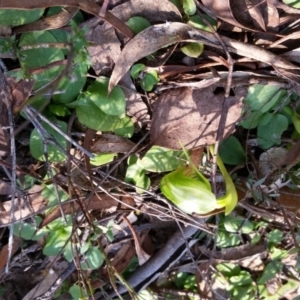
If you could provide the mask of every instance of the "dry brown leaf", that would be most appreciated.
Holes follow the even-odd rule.
[[[215,35],[209,32],[202,30],[197,30],[185,24],[177,22],[160,25],[155,25],[150,27],[138,34],[131,40],[127,43],[117,61],[109,82],[109,93],[112,89],[126,73],[135,62],[143,57],[148,55],[167,45],[183,41],[201,42],[206,45],[212,45],[221,49],[223,48],[219,43],[219,41]],[[230,52],[231,52],[269,64],[275,68],[282,76],[291,80],[297,83],[300,83],[300,68],[279,56],[259,47],[224,37],[222,37],[223,42]]]
[[[113,88],[126,73],[135,62],[140,59],[152,53],[169,44],[173,44],[182,41],[181,33],[182,34],[186,33],[189,30],[193,30],[192,27],[182,23],[175,23],[156,25],[150,27],[138,34],[131,40],[127,43],[117,61],[109,82],[109,86],[108,91],[110,92]]]
[[[141,94],[137,93],[135,85],[132,82],[129,72],[127,72],[120,81],[119,84],[121,86],[126,98],[126,109],[127,115],[134,117],[137,121],[142,123],[143,124],[147,123],[150,119],[150,117],[147,106],[142,99]]]
[[[119,56],[121,52],[120,46],[120,42],[116,35],[114,28],[109,24],[105,22],[103,25],[98,25],[94,30],[90,30],[90,33],[86,36],[87,40],[93,43],[94,45],[87,48],[89,53],[93,68],[97,75],[102,74],[104,75],[110,72],[115,62]]]
[[[274,34],[277,33],[279,29],[280,21],[279,14],[277,8],[271,4],[267,2],[262,2],[259,0],[251,0],[251,2],[261,9],[262,14],[264,22],[266,26],[266,32],[259,32],[254,34],[255,40],[256,40],[255,44],[258,45],[267,45],[277,40],[277,36]],[[269,33],[274,33],[273,35]]]
[[[266,23],[264,17],[264,11],[262,7],[258,1],[261,1],[259,0],[246,0],[245,3],[246,4],[250,15],[251,15],[255,28],[260,28],[264,31],[266,31]]]
[[[27,10],[39,8],[44,8],[58,6],[66,6],[75,7],[79,9],[83,10],[104,20],[111,24],[114,27],[125,35],[130,38],[134,37],[134,32],[125,24],[108,11],[107,10],[104,17],[100,15],[101,6],[94,1],[84,0],[72,1],[74,0],[33,0],[29,1],[17,0],[1,0],[1,5],[0,5],[2,9],[23,9]]]
[[[278,202],[285,208],[299,217],[300,217],[300,191],[298,190],[293,189],[293,190],[287,187],[284,187],[279,190],[279,195],[280,195],[277,199]]]
[[[162,22],[171,21],[176,22],[176,21],[180,22],[182,19],[181,14],[177,7],[173,3],[168,0],[159,0],[161,1],[153,0],[131,0],[120,5],[114,8],[112,12],[116,17],[123,21],[126,21],[133,16],[140,16],[146,18],[150,23],[157,22]]]
[[[0,183],[0,195],[11,195],[11,183],[5,182],[1,180]]]
[[[0,273],[2,273],[2,269],[6,266],[8,257],[8,244],[7,244],[3,246],[0,252]],[[20,246],[22,241],[22,239],[16,236],[14,236],[12,247],[11,255],[15,255],[13,254],[16,253]]]
[[[300,83],[300,68],[287,60],[275,54],[260,47],[246,43],[241,42],[231,39],[222,36],[222,39],[229,51],[237,54],[243,56],[254,59],[261,62],[271,65],[282,77],[286,78],[298,84]],[[210,45],[214,43],[216,47],[221,48],[219,44],[218,39],[211,33],[200,30],[196,31],[191,29],[188,33],[190,36],[192,41],[199,42]]]
[[[60,28],[66,25],[75,15],[78,11],[78,8],[68,7],[66,7],[57,14],[47,17],[43,17],[43,18],[32,23],[16,27],[12,29],[13,34],[18,34],[26,32],[37,31],[48,30],[53,29]]]
[[[262,28],[265,32],[266,29],[262,15],[258,7],[254,5],[248,0],[231,0],[230,3],[230,7],[231,5],[232,12],[236,19],[239,23],[250,28],[261,30]]]
[[[50,262],[48,263],[49,269],[51,268],[52,272],[45,272],[43,278],[21,299],[24,300],[30,300],[34,299],[38,296],[44,295],[54,283],[59,278],[61,273],[69,266],[69,262],[58,259],[60,257],[53,257],[53,256],[49,258]]]
[[[95,142],[91,148],[92,153],[104,153],[102,152],[111,153],[125,153],[131,150],[135,144],[133,142],[126,138],[112,134],[102,134],[99,139]]]
[[[214,87],[210,87],[203,89],[197,89],[193,90],[188,88],[184,88],[169,90],[162,94],[158,99],[154,107],[152,123],[150,131],[150,135],[151,143],[172,149],[182,149],[180,142],[188,149],[214,144],[216,141],[216,137],[222,108],[223,94],[214,95]],[[235,129],[235,125],[240,118],[243,105],[242,102],[247,93],[247,89],[241,88],[235,90],[235,96],[231,96],[225,101],[229,101],[229,106],[223,138],[231,134]]]
[[[115,211],[120,203],[113,198],[121,199],[122,203],[119,209],[125,209],[129,206],[133,207],[135,204],[133,197],[118,196],[112,197],[106,194],[100,194],[94,195],[83,203],[86,205],[87,210],[101,210],[114,208]],[[80,205],[77,203],[71,202],[61,203],[61,208],[57,207],[48,215],[45,218],[40,225],[40,229],[41,228],[61,216],[61,210],[66,214],[71,214],[75,211],[77,211],[80,209]]]
[[[15,199],[14,208],[14,222],[22,219],[28,218],[35,215],[39,212],[46,207],[46,201],[41,195],[43,187],[38,185],[34,185],[28,192],[28,196],[26,198],[26,202],[22,199]],[[0,211],[0,225],[8,225],[11,221],[10,217],[11,215],[11,200],[3,203],[5,211]]]
[[[133,236],[136,253],[139,263],[139,265],[143,265],[146,261],[148,261],[151,256],[143,249],[142,244],[143,239],[145,239],[148,235],[148,233],[144,234],[142,240],[141,238],[135,231],[129,220],[124,216],[123,217],[124,221],[126,222],[128,226],[131,231]]]
[[[228,23],[238,27],[244,29],[252,31],[256,31],[255,30],[246,26],[245,26],[239,22],[237,20],[233,14],[231,7],[231,5],[230,0],[202,0],[202,2],[210,11],[214,16]],[[245,12],[247,15],[247,9],[246,7],[244,8],[246,9],[242,10],[243,15]],[[238,2],[234,4],[239,4],[239,2]]]
[[[135,249],[131,241],[127,239],[127,241],[121,243],[121,247],[120,248],[114,256],[112,260],[111,261],[111,265],[120,273],[124,271],[127,267],[136,253],[135,254]],[[101,274],[104,278],[109,279],[109,274],[106,266],[102,271]],[[105,251],[107,252],[107,248]]]

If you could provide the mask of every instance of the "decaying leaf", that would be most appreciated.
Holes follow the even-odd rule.
[[[136,91],[136,87],[135,86],[132,82],[129,72],[127,72],[120,81],[120,85],[125,95],[126,101],[126,107],[127,115],[134,117],[137,121],[143,123],[141,124],[146,123],[150,120],[150,116],[147,107],[140,94]]]
[[[174,22],[165,24],[151,26],[135,36],[134,38],[127,43],[117,61],[110,79],[108,91],[110,92],[113,88],[136,61],[168,45],[183,41],[200,42],[206,45],[213,45],[219,49],[223,49],[216,36],[212,33],[202,30],[197,30],[185,24]],[[297,83],[300,83],[300,68],[281,57],[259,47],[224,37],[222,37],[223,42],[230,52],[266,63],[272,66],[284,77],[289,79]]]
[[[116,35],[114,28],[109,24],[105,22],[103,25],[99,25],[86,36],[89,41],[93,43],[93,46],[89,46],[87,49],[89,53],[92,64],[92,66],[95,71],[97,75],[102,74],[106,74],[111,71],[113,65],[119,56],[121,52],[120,47],[120,42]]]
[[[131,0],[120,5],[114,8],[112,12],[116,17],[123,21],[126,21],[133,16],[140,16],[146,18],[150,22],[159,22],[174,21],[172,22],[178,21],[180,22],[182,18],[180,13],[178,9],[171,1],[165,0],[159,0],[161,1],[153,0],[143,0],[145,1],[137,0]]]
[[[132,148],[135,144],[128,139],[124,138],[123,137],[111,134],[102,134],[99,139],[95,142],[91,148],[92,153],[104,153],[102,152],[111,153],[125,153],[131,150]]]
[[[32,23],[31,23],[13,28],[13,34],[18,34],[26,32],[30,32],[40,30],[48,30],[58,28],[60,28],[67,24],[75,15],[78,11],[78,8],[68,7],[67,7],[63,9],[58,13],[52,16],[42,18]]]
[[[221,0],[217,1],[213,0],[202,0],[203,4],[207,7],[214,16],[228,23],[238,27],[252,31],[254,31],[254,30],[238,22],[233,13],[231,6],[230,0]],[[244,10],[240,11],[240,13],[249,13],[247,12],[247,8],[246,6]]]
[[[168,148],[175,149],[181,149],[180,142],[188,149],[214,144],[216,141],[216,136],[219,124],[222,105],[223,94],[214,94],[214,87],[209,87],[204,89],[197,89],[193,90],[188,88],[182,88],[167,91],[160,96],[155,105],[153,113],[153,118],[150,133],[151,143]],[[225,138],[233,132],[236,124],[240,118],[242,109],[242,102],[247,93],[247,89],[241,88],[235,90],[235,96],[230,96],[227,101],[229,106],[223,138]]]
[[[110,79],[108,91],[110,92],[113,88],[136,61],[158,50],[167,45],[182,41],[182,37],[181,34],[185,33],[189,30],[193,30],[192,27],[182,23],[178,23],[174,22],[174,23],[159,25],[155,25],[148,28],[138,34],[131,40],[127,43],[117,61],[114,69]]]
[[[38,185],[34,185],[29,191],[28,189],[28,195],[26,201],[24,199],[20,199],[14,205],[14,221],[23,219],[28,218],[37,214],[41,210],[46,207],[46,201],[41,195],[43,187]],[[0,225],[8,225],[11,221],[11,211],[12,205],[11,201],[8,201],[3,204],[5,211],[0,211]]]
[[[116,199],[120,199],[121,203],[119,209],[128,209],[128,207],[133,207],[135,204],[134,199],[130,196],[123,196],[125,197],[117,196],[110,196],[103,193],[95,194],[90,198],[85,201],[85,206],[87,210],[96,210],[98,211],[107,209],[111,209],[115,210],[119,207],[119,203]],[[40,225],[40,229],[48,224],[61,216],[61,209],[66,215],[67,214],[71,214],[75,211],[77,211],[82,207],[77,203],[65,202],[61,204],[61,208],[57,207],[49,213]]]

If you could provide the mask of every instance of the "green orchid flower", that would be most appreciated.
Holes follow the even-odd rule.
[[[218,199],[216,197],[212,192],[211,186],[209,182],[197,169],[190,160],[190,166],[183,166],[168,174],[163,177],[160,183],[160,188],[165,197],[168,199],[180,209],[187,214],[196,213],[202,215],[208,214],[216,209],[225,208],[225,214],[227,215],[233,210],[237,203],[238,198],[236,188],[221,159],[218,155],[217,158],[217,164],[224,178],[226,187],[226,194]],[[209,150],[213,153],[215,147],[211,146]],[[185,149],[183,148],[184,152],[188,155]]]
[[[172,172],[168,174],[163,177],[160,183],[160,188],[165,197],[167,198],[180,209],[186,213],[190,214],[193,213],[202,214],[206,214],[212,211],[216,208],[217,204],[216,198],[214,194],[212,193],[210,185],[206,178],[200,173],[195,171],[192,167],[183,166]]]

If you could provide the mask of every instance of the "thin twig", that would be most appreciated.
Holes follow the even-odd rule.
[[[10,98],[8,92],[6,81],[3,73],[7,70],[5,65],[0,58],[0,85],[2,89],[2,94],[5,106],[6,106],[9,125],[8,130],[9,128],[10,145],[11,167],[11,219],[12,225],[9,226],[9,231],[8,254],[7,262],[5,270],[7,274],[9,271],[10,262],[12,254],[13,236],[13,232],[14,224],[13,226],[14,216],[14,206],[16,190],[16,171],[17,167],[16,162],[16,152],[14,134],[14,120],[11,108]]]
[[[211,175],[212,180],[213,190],[215,194],[217,194],[216,183],[216,164],[219,146],[220,141],[222,138],[224,133],[225,127],[229,106],[228,100],[230,92],[232,80],[234,61],[231,56],[227,48],[219,35],[202,13],[200,10],[201,6],[199,4],[197,0],[196,3],[197,7],[197,12],[202,18],[206,24],[212,32],[216,37],[223,49],[227,57],[228,67],[228,74],[224,97],[223,100],[220,119],[216,137],[216,142],[214,146],[213,162],[212,169],[212,177]]]

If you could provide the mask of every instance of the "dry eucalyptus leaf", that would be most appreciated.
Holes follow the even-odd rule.
[[[12,188],[11,187],[11,183],[5,182],[1,180],[0,183],[0,195],[11,195]]]
[[[84,190],[90,190],[92,189],[92,185],[89,179],[81,172],[79,168],[75,167],[71,170],[71,176],[73,184],[77,185],[78,186]]]
[[[14,221],[18,222],[16,221],[26,218],[28,218],[35,215],[46,207],[47,202],[41,195],[43,187],[39,185],[35,185],[27,191],[27,195],[26,200],[20,198],[14,202]],[[11,200],[3,203],[5,211],[0,211],[0,225],[8,225],[11,221],[11,213],[12,205]]]
[[[222,103],[224,96],[223,94],[214,94],[214,86],[202,89],[194,89],[184,88],[169,90],[162,94],[157,101],[154,108],[152,123],[150,131],[150,135],[151,143],[171,149],[181,149],[180,142],[188,149],[214,144],[216,140],[217,131],[219,126],[220,116],[222,112]],[[235,91],[235,96],[231,96],[227,99],[229,107],[223,137],[224,138],[231,134],[235,129],[235,124],[239,121],[243,105],[242,102],[247,93],[247,88],[237,88]]]
[[[146,123],[150,120],[150,116],[146,105],[141,96],[136,90],[136,88],[131,79],[130,74],[131,73],[127,72],[120,81],[119,84],[121,86],[126,98],[126,109],[127,115],[134,117],[137,121],[143,123],[141,124]]]
[[[151,26],[135,36],[134,38],[127,43],[117,61],[114,69],[110,79],[108,91],[110,92],[113,88],[130,68],[135,62],[144,57],[156,51],[169,44],[173,44],[179,42],[183,40],[182,35],[186,34],[189,30],[193,30],[193,28],[185,24],[181,23],[174,22],[174,23],[158,25]]]
[[[153,0],[133,0],[122,4],[114,8],[112,12],[116,17],[123,21],[126,21],[133,16],[140,16],[146,18],[150,22],[157,22],[176,21],[180,22],[182,19],[180,12],[174,4],[168,0],[159,0],[161,1]]]
[[[135,144],[133,142],[126,138],[119,136],[111,134],[102,134],[100,138],[95,142],[91,148],[92,153],[125,153],[129,151],[133,148]]]
[[[95,45],[87,47],[90,56],[93,68],[97,75],[102,74],[106,74],[110,72],[115,62],[119,56],[121,52],[120,46],[120,42],[116,35],[115,30],[111,25],[105,22],[103,25],[98,25],[91,33],[87,38],[91,42]]]
[[[261,30],[262,28],[265,32],[266,29],[262,15],[259,9],[259,6],[252,5],[252,3],[248,0],[231,0],[230,3],[233,15],[239,23],[250,28]],[[259,25],[260,26],[255,26],[255,25]]]
[[[214,16],[228,23],[238,27],[252,31],[256,31],[252,29],[246,26],[245,26],[239,22],[237,20],[233,14],[233,12],[231,8],[231,1],[229,0],[202,0],[202,2],[210,11]],[[245,10],[247,13],[247,7],[245,7]]]

